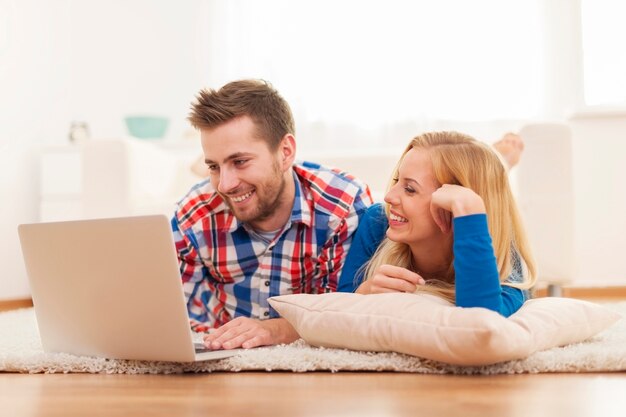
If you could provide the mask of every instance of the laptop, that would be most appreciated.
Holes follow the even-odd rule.
[[[172,232],[168,218],[164,214],[103,219],[27,224],[18,225],[18,231],[42,343],[44,351],[117,359],[187,362],[221,359],[238,354],[241,349],[212,351],[205,349],[200,341],[195,342],[189,322]]]

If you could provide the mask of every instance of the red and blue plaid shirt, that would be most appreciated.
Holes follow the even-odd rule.
[[[180,270],[192,328],[197,331],[205,331],[212,327],[217,327],[238,316],[262,319],[278,317],[267,301],[269,297],[286,294],[334,292],[337,288],[338,278],[359,220],[373,200],[368,187],[348,174],[307,162],[293,167],[295,186],[295,200],[290,220],[270,242],[236,218],[224,201],[207,180],[197,184],[180,202],[171,223],[180,263]]]

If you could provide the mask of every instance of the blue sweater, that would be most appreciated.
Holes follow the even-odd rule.
[[[486,215],[479,214],[453,218],[454,240],[453,248],[454,256],[456,305],[463,307],[482,307],[498,312],[506,317],[516,312],[527,298],[527,292],[508,286],[501,286],[491,239],[489,234]],[[361,220],[351,246],[339,280],[338,291],[347,292],[354,292],[363,279],[364,270],[363,266],[368,262],[385,236],[388,224],[383,205],[378,203],[370,207]],[[521,282],[522,270],[513,270],[507,281],[512,282]]]

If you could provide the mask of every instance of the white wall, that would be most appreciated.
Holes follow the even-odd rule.
[[[129,113],[156,113],[171,117],[169,138],[180,138],[188,128],[185,119],[191,98],[206,80],[213,79],[208,68],[220,68],[219,63],[208,62],[204,50],[220,43],[206,20],[215,3],[201,0],[176,2],[168,0],[0,0],[0,266],[0,299],[21,297],[29,295],[16,232],[16,224],[38,220],[38,174],[37,151],[41,146],[67,143],[67,132],[72,119],[88,122],[93,137],[110,138],[125,135],[122,118]],[[626,150],[624,117],[573,119],[577,235],[578,277],[600,284],[607,282],[626,284],[626,269],[619,260],[626,232],[623,215],[626,211],[626,193],[622,193]],[[581,33],[564,34],[578,22],[578,0],[543,1],[547,20],[560,23],[546,25],[544,58],[546,76],[544,114],[549,119],[563,121],[582,102],[581,50],[576,46]],[[496,140],[495,133],[520,124],[508,120],[484,124],[457,124],[457,128],[489,140]],[[397,128],[391,128],[379,144],[384,145],[394,137],[409,137]],[[301,129],[301,139],[308,139],[317,146],[315,129]],[[301,97],[290,97],[296,111]],[[443,126],[420,126],[435,129]]]
[[[189,127],[185,120],[191,99],[198,89],[202,66],[196,61],[198,28],[202,26],[202,17],[198,12],[199,0],[178,2],[163,0],[77,0],[71,2],[71,24],[70,28],[71,46],[71,117],[87,120],[94,137],[118,137],[126,133],[123,117],[129,114],[155,114],[169,117],[171,121],[168,136],[178,138]]]
[[[201,0],[178,2],[163,0],[0,0],[0,266],[0,299],[25,297],[29,294],[16,231],[17,223],[38,221],[38,175],[37,152],[42,145],[67,144],[67,133],[72,120],[82,120],[88,122],[93,138],[118,137],[126,134],[123,117],[132,113],[148,113],[164,115],[171,119],[168,137],[181,137],[187,128],[185,120],[191,98],[197,90],[204,65],[196,59],[203,21]]]
[[[37,198],[37,164],[34,149],[48,139],[56,137],[62,138],[65,133],[69,116],[69,98],[67,94],[70,70],[69,2],[60,0],[45,2],[26,0],[18,2],[6,1],[0,2],[0,11],[3,24],[3,42],[0,47],[0,138],[0,240],[0,298],[22,297],[29,294],[17,238],[16,227],[17,223],[37,220],[38,215]]]
[[[580,0],[549,0],[540,2],[544,12],[543,37],[542,72],[544,76],[543,100],[541,113],[544,118],[551,120],[564,120],[584,105],[583,84],[583,56],[580,7]]]

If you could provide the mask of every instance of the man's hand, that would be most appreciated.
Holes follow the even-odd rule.
[[[471,189],[457,185],[444,184],[432,194],[430,210],[434,220],[443,233],[445,233],[451,230],[452,217],[456,217],[481,213],[485,213],[486,209],[482,198]]]
[[[425,281],[420,275],[407,269],[401,267],[385,264],[387,265],[381,265],[375,273],[373,277],[367,280],[359,286],[356,292],[362,294],[388,293],[393,292],[399,292],[412,293],[416,291],[418,285],[424,285]]]
[[[206,347],[213,350],[242,348],[247,349],[267,345],[272,345],[284,343],[290,343],[298,339],[299,336],[293,327],[285,319],[281,318],[262,320],[238,317],[220,327],[204,337],[204,342]]]

